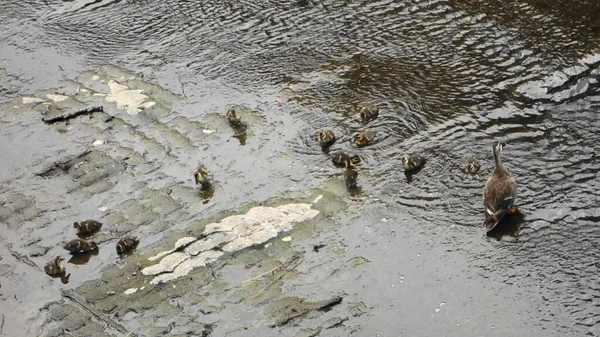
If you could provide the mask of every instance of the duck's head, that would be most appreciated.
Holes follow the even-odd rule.
[[[492,144],[492,149],[494,154],[499,154],[502,150],[505,145],[506,147],[506,143],[497,141],[494,141]]]

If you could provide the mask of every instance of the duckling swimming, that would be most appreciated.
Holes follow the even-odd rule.
[[[231,125],[237,125],[241,124],[241,115],[239,111],[234,108],[230,108],[226,114],[226,117]]]
[[[419,155],[414,154],[407,157],[403,157],[402,159],[402,163],[403,167],[406,172],[413,172],[421,169],[427,160],[423,157]]]
[[[466,157],[463,163],[463,169],[466,173],[470,173],[473,174],[478,172],[480,168],[480,163],[477,158],[473,156],[470,156]]]
[[[127,252],[136,246],[139,242],[139,240],[135,237],[127,235],[123,237],[118,241],[116,246],[117,254],[121,255]]]
[[[497,141],[492,142],[492,150],[495,163],[495,168],[488,178],[483,190],[483,195],[485,210],[485,216],[484,225],[488,232],[495,228],[506,213],[514,213],[518,210],[514,206],[516,195],[517,185],[515,180],[512,176],[510,172],[506,169],[501,160],[500,154],[505,144]]]
[[[345,183],[348,189],[349,188],[357,188],[357,183],[358,175],[357,171],[354,170],[350,168],[347,168],[344,172],[343,174]]]
[[[335,143],[336,139],[335,135],[334,135],[333,131],[329,130],[324,130],[319,132],[316,136],[316,138],[320,145],[322,149],[326,149],[328,148]]]
[[[210,188],[211,185],[208,176],[209,175],[208,170],[205,165],[200,165],[194,173],[194,177],[195,179],[196,185],[200,184],[202,190],[206,190],[206,189]]]
[[[83,235],[93,233],[97,231],[102,227],[102,223],[99,222],[94,220],[86,220],[78,222],[74,222],[73,226],[76,230],[78,235]]]
[[[335,166],[347,168],[350,167],[354,167],[354,164],[356,164],[360,163],[361,159],[357,155],[353,155],[342,152],[337,152],[332,155],[332,161]]]
[[[44,266],[44,270],[48,276],[57,276],[65,274],[65,268],[63,264],[61,262],[65,260],[61,257],[58,256],[52,260]]]
[[[93,251],[97,249],[97,245],[94,241],[88,240],[86,240],[78,238],[68,242],[68,243],[64,245],[64,249],[65,249],[71,252],[71,254],[76,254],[89,252]]]
[[[366,132],[361,132],[354,135],[353,140],[355,144],[359,147],[361,147],[366,146],[370,144],[374,141],[376,137],[376,133],[371,131],[364,131]]]
[[[360,108],[359,112],[360,118],[364,124],[377,118],[379,114],[379,107],[375,105],[368,105]]]

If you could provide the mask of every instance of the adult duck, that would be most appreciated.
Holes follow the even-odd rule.
[[[505,144],[497,141],[492,142],[492,150],[495,163],[495,168],[487,180],[483,190],[483,195],[485,210],[485,216],[484,225],[488,232],[495,228],[506,213],[512,213],[516,212],[515,202],[517,185],[515,180],[511,174],[502,163],[501,158],[501,153],[502,149]]]

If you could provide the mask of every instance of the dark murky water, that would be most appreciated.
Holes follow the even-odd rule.
[[[189,203],[141,210],[160,218],[161,224],[143,228],[149,219],[136,219],[131,227],[155,243],[165,232],[185,230],[190,223],[251,201],[259,202],[290,191],[314,188],[342,190],[342,179],[312,138],[317,130],[331,127],[340,139],[332,148],[354,152],[364,158],[359,171],[363,198],[344,196],[347,214],[338,216],[342,229],[318,231],[308,242],[331,236],[371,262],[364,271],[341,272],[328,280],[312,275],[306,280],[323,285],[316,293],[341,292],[368,304],[370,315],[355,319],[361,335],[380,336],[482,335],[541,336],[600,336],[600,251],[598,157],[600,146],[600,84],[600,6],[589,0],[567,5],[544,1],[351,1],[204,2],[200,1],[26,1],[5,5],[0,15],[1,99],[58,86],[59,81],[76,78],[81,72],[111,64],[143,74],[145,79],[181,95],[171,100],[172,113],[156,118],[122,118],[145,139],[136,143],[125,134],[84,127],[80,133],[59,134],[26,115],[1,114],[3,201],[5,208],[24,210],[19,221],[3,217],[2,256],[13,250],[32,256],[31,243],[40,240],[49,248],[70,237],[59,222],[72,223],[74,217],[99,217],[98,204],[116,211],[124,201],[161,198],[160,191],[192,183],[190,174],[200,160],[211,167],[218,187],[208,205]],[[32,178],[22,167],[38,168],[61,153],[76,153],[77,144],[89,143],[108,134],[120,145],[145,154],[149,161],[133,170],[135,178],[115,182],[113,189],[66,194],[57,183]],[[489,146],[494,138],[507,141],[503,159],[519,182],[518,204],[523,216],[519,230],[497,240],[483,235],[481,189],[493,165]],[[227,136],[212,144],[193,130],[212,118],[214,128],[227,130],[227,124],[211,114],[224,112],[228,104],[245,104],[257,111],[245,147]],[[38,306],[9,299],[39,285],[32,279],[17,287],[1,284],[5,306],[33,318]],[[91,260],[69,286],[97,278],[103,268],[112,266],[112,243]],[[408,182],[400,167],[400,157],[417,152],[429,158],[425,168]],[[366,126],[353,119],[358,105],[370,103],[381,106],[380,117]],[[381,141],[359,150],[349,142],[354,131],[375,130]],[[472,176],[460,171],[461,160],[473,153],[483,162],[482,171]],[[8,335],[25,334],[31,322],[3,327]],[[29,300],[42,302],[56,299],[56,294],[35,290]],[[61,250],[51,247],[49,252],[31,258],[39,266]],[[215,331],[219,335],[236,328],[220,321]],[[14,268],[26,279],[27,271],[20,265]]]

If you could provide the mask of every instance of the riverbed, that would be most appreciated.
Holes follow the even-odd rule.
[[[29,0],[4,4],[0,16],[0,316],[4,336],[600,336],[600,303],[599,150],[600,5],[585,0],[569,5],[542,0],[502,1],[300,1],[220,2],[137,0]],[[505,141],[502,160],[518,181],[517,214],[489,236],[483,228],[482,188],[493,167],[491,145],[493,140]],[[76,236],[72,222],[90,218],[104,223],[100,232],[93,237],[100,247],[94,254],[72,258],[61,246]],[[331,153],[342,150],[360,155],[358,191],[347,191],[341,170],[331,164]],[[423,169],[415,175],[404,175],[400,158],[415,152],[428,159]],[[64,257],[69,280],[47,277],[42,267],[56,256]],[[119,258],[114,247],[122,235],[136,235],[141,241],[133,254]],[[49,124],[41,118],[98,105],[104,110]],[[213,190],[199,191],[192,174],[200,163],[209,169]],[[322,151],[315,139],[316,131],[331,129],[338,137],[330,152]],[[352,135],[365,130],[376,131],[377,141],[361,149],[352,143]],[[356,117],[361,105],[378,105],[380,117],[366,124]],[[240,109],[245,126],[242,136],[224,117],[229,108]],[[472,154],[483,164],[475,175],[462,172],[463,159]]]

